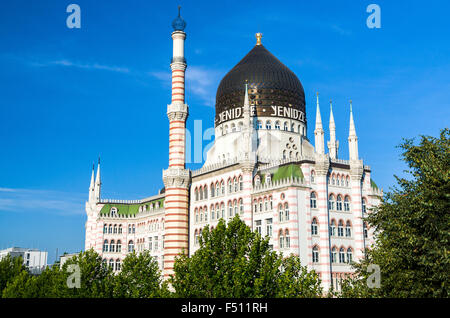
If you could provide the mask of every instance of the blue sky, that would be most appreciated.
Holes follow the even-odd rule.
[[[92,164],[100,154],[102,161],[103,198],[135,199],[153,195],[163,186],[161,175],[168,162],[168,125],[166,107],[170,100],[171,21],[176,17],[178,4],[182,4],[182,15],[187,22],[186,58],[188,62],[187,101],[190,107],[188,126],[193,131],[193,120],[201,120],[203,129],[213,127],[215,91],[220,80],[255,44],[254,33],[263,32],[263,45],[299,76],[305,90],[307,106],[308,135],[312,141],[315,117],[315,92],[320,91],[322,118],[327,122],[329,117],[328,100],[332,98],[341,158],[348,158],[347,142],[349,115],[348,99],[352,99],[361,158],[372,167],[372,178],[385,190],[394,184],[393,174],[401,174],[405,166],[399,160],[398,145],[403,137],[414,137],[421,134],[437,136],[441,128],[448,127],[450,115],[450,49],[448,16],[450,5],[448,1],[241,1],[121,1],[3,0],[0,4],[0,249],[10,246],[37,247],[49,251],[49,261],[53,262],[56,250],[74,252],[84,248],[84,203],[87,198]],[[66,8],[71,2],[81,6],[81,29],[68,29]],[[366,6],[376,2],[381,8],[381,29],[368,29]]]

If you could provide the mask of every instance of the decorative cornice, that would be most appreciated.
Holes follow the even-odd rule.
[[[190,177],[191,179],[190,170],[188,169],[184,169],[168,167],[170,168],[163,170],[163,181],[166,189],[175,187],[178,188],[188,188],[190,184]]]

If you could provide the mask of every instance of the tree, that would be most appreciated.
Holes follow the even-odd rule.
[[[0,260],[0,297],[3,291],[8,283],[14,280],[16,276],[20,275],[24,271],[28,271],[23,263],[23,257],[12,257],[8,254]]]
[[[308,273],[305,268],[301,266],[298,257],[292,256],[286,259],[272,251],[268,243],[268,238],[264,239],[257,233],[253,232],[237,215],[226,227],[224,219],[220,220],[216,228],[211,231],[205,227],[200,238],[200,247],[190,258],[185,255],[179,255],[174,265],[174,274],[169,280],[175,290],[175,297],[234,297],[238,298],[253,297],[313,297],[321,294],[320,281],[315,273]]]
[[[403,151],[401,159],[407,163],[409,179],[396,177],[398,185],[385,195],[381,204],[368,214],[366,219],[370,226],[374,228],[376,244],[373,249],[367,250],[365,259],[355,265],[358,274],[357,279],[346,282],[343,288],[342,296],[349,297],[449,297],[450,269],[450,152],[449,128],[441,130],[440,139],[422,135],[418,145],[414,145],[414,140],[404,140],[400,147]],[[368,288],[366,282],[370,274],[367,270],[368,264],[375,264],[380,266],[381,278],[381,288]]]
[[[61,292],[60,297],[71,297],[75,298],[82,297],[93,298],[112,297],[114,284],[114,276],[110,267],[102,263],[101,256],[92,249],[82,252],[65,262],[61,270],[62,273],[61,278],[56,281],[56,286]],[[78,265],[80,276],[80,288],[69,288],[66,281],[77,272],[68,271],[70,265]]]
[[[147,250],[138,255],[134,252],[127,255],[123,262],[121,272],[116,275],[114,287],[114,297],[129,298],[143,298],[167,296],[168,294],[167,286],[162,281],[162,277],[156,261]]]

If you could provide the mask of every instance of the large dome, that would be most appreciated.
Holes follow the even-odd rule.
[[[282,106],[284,110],[284,114],[289,113],[296,114],[295,119],[305,120],[305,99],[304,90],[301,83],[295,74],[282,63],[259,42],[231,71],[230,70],[222,80],[219,85],[216,96],[216,109],[215,126],[236,118],[242,117],[242,111],[236,112],[236,116],[230,114],[235,109],[243,106],[245,93],[245,83],[248,82],[249,86],[249,93],[250,105],[256,106],[256,116],[269,116],[273,113],[276,106]],[[288,117],[293,118],[290,114]]]

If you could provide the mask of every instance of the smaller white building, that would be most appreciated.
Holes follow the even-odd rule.
[[[67,254],[67,253],[59,257],[60,268],[62,268],[62,267],[66,261],[67,261],[72,258],[77,256],[79,254],[77,253]]]
[[[40,274],[47,266],[47,262],[48,252],[44,251],[41,251],[37,249],[31,249],[15,247],[11,247],[0,251],[0,260],[9,255],[12,257],[17,257],[22,256],[24,264],[32,274]]]

